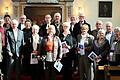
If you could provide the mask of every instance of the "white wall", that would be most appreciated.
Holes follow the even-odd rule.
[[[74,7],[73,12],[75,14],[74,12],[77,12],[75,11],[74,10],[76,10],[76,5],[78,7],[82,7],[84,10],[86,17],[87,22],[91,24],[93,30],[95,27],[95,23],[97,19],[98,21],[98,19],[103,21],[104,25],[105,25],[105,22],[110,21],[112,21],[114,27],[119,26],[120,26],[120,0],[103,0],[101,1],[112,1],[113,2],[112,7],[112,18],[99,18],[98,15],[98,11],[99,5],[98,4],[100,3],[97,3],[102,0],[100,0],[73,0],[78,2],[74,2]],[[105,26],[103,27],[105,28]]]

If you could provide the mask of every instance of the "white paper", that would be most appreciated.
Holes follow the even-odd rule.
[[[56,61],[54,64],[54,67],[60,72],[63,66],[60,61]]]
[[[97,56],[93,51],[87,56],[93,61],[94,61]]]
[[[62,52],[64,54],[69,52],[68,45],[67,44],[66,41],[62,42]],[[67,46],[65,47],[65,46]],[[67,48],[66,48],[67,47]]]
[[[30,64],[38,64],[38,60],[36,54],[37,53],[31,53]]]

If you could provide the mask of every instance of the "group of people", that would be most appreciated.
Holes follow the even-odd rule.
[[[54,14],[53,20],[52,22],[52,18],[50,14],[45,15],[45,22],[43,25],[39,26],[36,24],[32,24],[31,20],[29,19],[24,15],[21,16],[19,21],[15,19],[11,19],[10,15],[6,15],[5,14],[4,19],[0,19],[0,67],[1,71],[4,75],[4,80],[11,80],[12,78],[12,74],[15,70],[16,76],[16,80],[20,80],[20,75],[22,74],[31,76],[32,80],[44,80],[42,79],[51,80],[56,80],[56,74],[62,74],[62,79],[65,80],[72,80],[72,76],[77,72],[79,75],[80,80],[92,80],[92,79],[96,80],[96,70],[98,65],[102,65],[100,66],[107,65],[120,65],[120,28],[118,27],[113,28],[112,22],[109,21],[105,24],[106,28],[106,32],[103,27],[103,23],[101,20],[97,20],[95,26],[96,26],[94,30],[91,30],[91,25],[85,21],[85,15],[82,13],[79,14],[79,20],[77,23],[77,17],[75,16],[71,16],[70,21],[71,22],[61,22],[61,14],[57,12],[57,13]],[[60,72],[59,72],[55,69],[54,65],[56,61],[60,61],[61,62],[63,66]],[[96,53],[94,54],[98,56],[93,56],[93,60],[89,57],[88,56],[92,53]],[[92,78],[91,71],[92,73],[91,67],[93,67],[94,78]],[[90,65],[93,64],[93,66]]]

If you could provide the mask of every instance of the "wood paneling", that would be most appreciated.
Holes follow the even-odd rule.
[[[58,7],[54,7],[48,6],[50,7],[43,6],[45,7],[33,6],[26,6],[24,10],[25,15],[30,19],[33,21],[37,21],[38,25],[40,25],[43,21],[44,23],[44,17],[46,14],[50,14],[52,17],[53,18],[54,13],[59,12],[62,14],[62,8]]]

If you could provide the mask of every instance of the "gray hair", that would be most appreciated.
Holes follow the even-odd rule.
[[[114,32],[120,32],[120,27],[115,27],[114,30]]]

